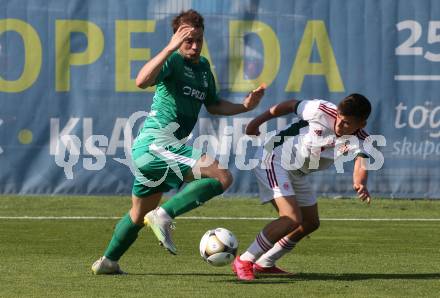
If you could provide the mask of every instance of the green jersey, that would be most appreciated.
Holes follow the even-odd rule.
[[[208,61],[205,57],[200,57],[199,63],[194,63],[189,60],[185,59],[176,51],[167,59],[157,77],[155,82],[156,90],[149,115],[145,121],[143,128],[140,134],[133,145],[133,149],[150,145],[159,139],[166,142],[166,139],[173,139],[169,132],[175,137],[180,140],[187,137],[193,129],[197,121],[202,104],[207,106],[216,103],[218,99],[216,92],[215,81]]]

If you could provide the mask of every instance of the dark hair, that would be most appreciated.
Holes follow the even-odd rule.
[[[204,20],[202,16],[197,11],[190,9],[191,10],[183,11],[172,20],[172,24],[173,32],[175,33],[182,24],[187,24],[195,28],[200,28],[204,31]]]
[[[338,105],[338,109],[339,113],[345,116],[353,116],[360,120],[366,120],[369,116],[371,112],[371,105],[368,99],[364,96],[360,94],[354,93],[344,98]]]

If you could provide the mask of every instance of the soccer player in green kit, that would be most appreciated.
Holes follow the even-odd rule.
[[[133,144],[132,155],[136,172],[132,193],[132,206],[129,212],[117,223],[111,240],[103,256],[91,266],[94,274],[115,274],[122,273],[118,261],[136,239],[139,231],[145,224],[149,225],[161,244],[172,254],[176,255],[177,251],[171,237],[172,219],[197,207],[212,198],[224,192],[233,181],[229,170],[220,168],[218,161],[179,141],[188,137],[196,123],[202,103],[209,113],[217,115],[234,115],[249,111],[257,106],[264,94],[264,85],[247,94],[241,105],[217,98],[214,78],[208,60],[200,55],[203,43],[204,24],[202,15],[193,10],[188,10],[175,17],[172,24],[174,34],[166,47],[142,67],[136,79],[137,86],[141,88],[156,85],[156,90],[150,112],[140,133]],[[183,189],[159,207],[159,203],[164,192],[177,188],[184,182],[188,183]]]

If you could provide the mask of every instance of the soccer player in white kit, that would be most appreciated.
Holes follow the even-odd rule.
[[[348,153],[354,158],[353,187],[361,200],[370,203],[370,197],[367,187],[367,171],[365,167],[365,158],[369,157],[363,149],[363,142],[369,136],[363,129],[371,112],[371,105],[367,98],[359,94],[351,94],[345,98],[336,106],[330,102],[318,99],[301,101],[295,100],[289,100],[276,105],[254,119],[249,123],[246,129],[246,135],[259,135],[259,126],[268,120],[294,112],[300,119],[293,123],[258,150],[257,155],[263,165],[255,169],[255,173],[259,186],[260,197],[263,203],[271,202],[278,212],[279,218],[269,223],[262,229],[248,249],[234,260],[232,268],[239,280],[253,280],[256,274],[289,274],[278,267],[274,263],[288,252],[292,250],[302,238],[319,228],[319,217],[316,197],[307,181],[306,176],[312,172],[326,169],[343,157],[347,158]]]

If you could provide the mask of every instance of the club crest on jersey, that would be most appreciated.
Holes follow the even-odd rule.
[[[288,182],[284,182],[283,187],[286,191],[287,190],[289,189],[289,183]]]
[[[188,77],[192,79],[195,79],[195,75],[192,69],[193,68],[187,67],[189,66],[184,66],[184,74],[187,78]]]
[[[324,131],[317,129],[315,130],[314,131],[317,136],[322,136],[322,132]]]
[[[182,91],[184,95],[192,97],[197,99],[201,101],[203,101],[206,97],[206,93],[196,89],[189,86],[184,86]]]
[[[348,153],[351,149],[351,148],[348,142],[344,142],[346,143],[339,144],[337,148],[338,152],[343,155],[347,155]]]

